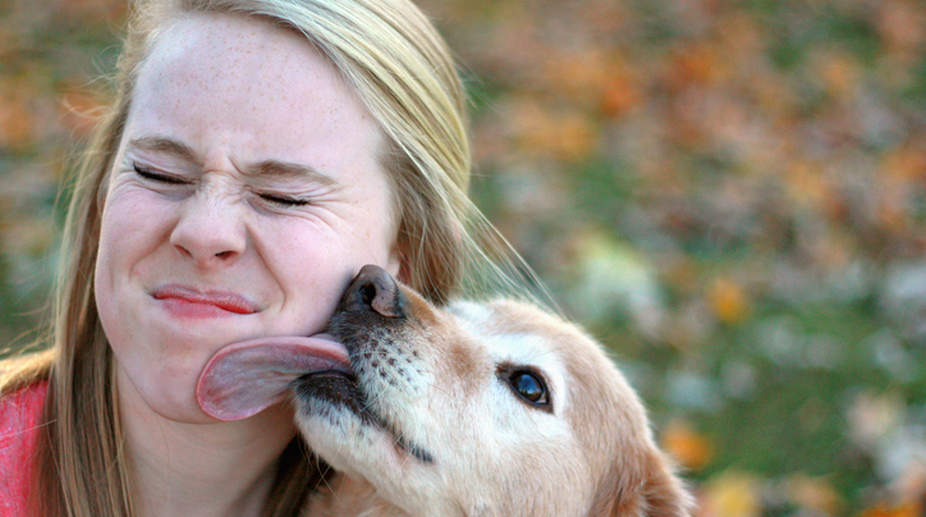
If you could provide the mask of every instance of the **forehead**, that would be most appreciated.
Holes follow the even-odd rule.
[[[220,148],[227,151],[268,155],[298,161],[311,158],[315,161],[367,161],[355,165],[368,167],[375,164],[381,143],[379,128],[351,87],[345,83],[333,66],[298,33],[258,18],[220,14],[191,14],[174,21],[160,33],[140,69],[133,96],[127,131],[169,133],[196,148]],[[325,163],[313,163],[321,168],[328,169]]]

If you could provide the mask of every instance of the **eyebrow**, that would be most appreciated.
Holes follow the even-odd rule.
[[[307,179],[325,186],[335,186],[337,183],[334,179],[312,167],[302,164],[273,160],[265,160],[251,166],[245,167],[242,171],[245,175],[259,177],[272,177],[282,179]]]
[[[199,163],[200,161],[192,148],[181,142],[169,138],[154,136],[149,137],[143,137],[132,139],[129,143],[130,146],[150,151],[166,153],[174,155],[187,161]]]
[[[241,172],[247,176],[262,177],[272,177],[282,179],[306,179],[327,186],[333,186],[338,183],[333,178],[310,166],[298,163],[269,159],[242,168]],[[140,149],[170,154],[186,161],[198,164],[202,162],[195,151],[189,146],[179,141],[170,138],[158,136],[151,136],[132,139],[129,144]]]

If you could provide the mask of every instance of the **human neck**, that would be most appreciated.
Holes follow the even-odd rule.
[[[273,407],[254,417],[239,422],[189,423],[172,420],[155,413],[146,405],[132,385],[120,378],[120,413],[126,439],[126,450],[129,460],[129,472],[136,512],[141,517],[180,515],[187,517],[249,517],[259,515],[273,483],[278,458],[293,436],[291,411],[283,407]]]

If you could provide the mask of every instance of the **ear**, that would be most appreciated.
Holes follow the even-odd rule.
[[[675,473],[671,463],[662,452],[655,448],[642,454],[638,461],[632,463],[624,462],[620,464],[620,469],[636,469],[634,473],[620,472],[610,477],[611,488],[605,487],[604,500],[598,503],[590,516],[627,517],[690,517],[693,506],[693,499],[684,486],[681,480]]]
[[[683,484],[682,480],[676,475],[673,463],[660,451],[656,450],[650,452],[643,490],[645,513],[648,517],[688,517],[693,507],[693,499]]]

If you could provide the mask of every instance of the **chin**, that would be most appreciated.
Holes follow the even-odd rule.
[[[191,366],[184,366],[176,369],[164,368],[154,371],[136,372],[133,368],[120,365],[117,380],[122,411],[130,411],[135,414],[142,413],[151,413],[168,420],[186,423],[207,423],[215,421],[200,409],[195,399],[194,392],[195,381],[199,370]]]

